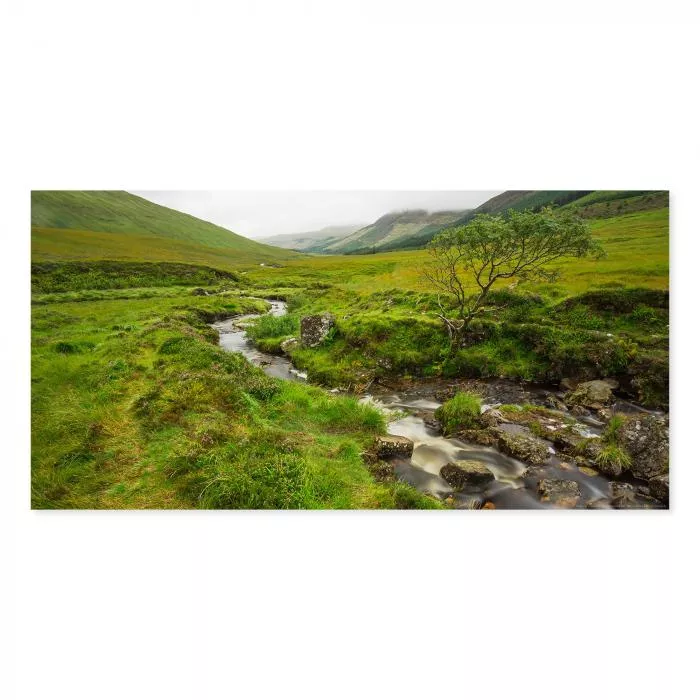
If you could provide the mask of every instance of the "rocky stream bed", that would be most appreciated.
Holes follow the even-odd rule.
[[[373,405],[387,415],[389,435],[377,438],[373,449],[365,456],[370,470],[377,480],[400,479],[456,508],[477,509],[667,509],[669,497],[668,462],[668,415],[644,409],[615,397],[613,379],[581,383],[566,380],[556,387],[501,380],[393,380],[374,382],[360,400]],[[248,337],[244,328],[256,315],[237,316],[211,324],[219,332],[221,348],[241,353],[271,376],[294,381],[306,381],[306,374],[294,368],[289,357],[260,352]],[[445,436],[434,412],[459,391],[471,391],[482,398],[482,413],[475,427]],[[613,416],[624,417],[617,437],[629,458],[629,464],[608,463],[599,456],[604,447],[601,437]],[[312,335],[312,342],[327,329],[328,319],[324,316],[304,319]],[[270,299],[270,314],[280,316],[286,314],[286,303]]]

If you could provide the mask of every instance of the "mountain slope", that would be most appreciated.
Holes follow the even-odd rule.
[[[429,212],[422,210],[411,210],[399,212],[392,212],[381,217],[374,223],[356,231],[342,239],[323,246],[322,252],[331,254],[344,253],[370,252],[374,250],[390,250],[400,246],[401,242],[405,240],[427,232],[433,232],[453,223],[465,214],[465,211],[455,211]]]
[[[288,234],[283,234],[256,239],[258,242],[282,248],[303,251],[319,246],[324,247],[348,235],[361,228],[364,225],[359,225],[337,226],[328,226],[316,231]]]
[[[544,206],[550,206],[575,209],[582,217],[591,218],[614,216],[630,212],[668,207],[668,192],[662,191],[538,191],[506,191],[493,197],[478,207],[468,212],[457,220],[435,230],[426,230],[402,240],[393,245],[377,248],[377,252],[406,249],[414,249],[424,247],[440,230],[466,224],[479,214],[502,214],[511,209],[518,211],[529,209],[536,210]]]
[[[111,259],[201,262],[231,267],[242,263],[269,262],[290,258],[295,253],[264,245],[192,216],[151,202],[135,195],[119,191],[32,191],[32,260],[88,259]]]

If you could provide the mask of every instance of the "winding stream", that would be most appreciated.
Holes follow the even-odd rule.
[[[370,402],[393,418],[388,425],[388,433],[407,437],[415,442],[412,458],[395,458],[391,460],[397,476],[420,490],[442,499],[450,497],[456,507],[473,508],[490,501],[496,509],[537,509],[552,508],[552,504],[540,502],[537,492],[537,482],[544,478],[572,480],[578,482],[581,493],[577,508],[583,508],[588,501],[609,497],[609,480],[602,475],[590,475],[579,470],[571,460],[560,459],[552,446],[550,459],[544,466],[528,470],[525,464],[493,448],[444,437],[430,425],[433,413],[441,404],[434,399],[439,382],[429,380],[406,390],[396,390],[378,386],[360,399],[364,402]],[[246,335],[246,325],[260,314],[238,316],[213,323],[212,327],[219,332],[221,348],[231,352],[239,352],[270,376],[295,381],[306,381],[306,374],[295,369],[287,357],[261,352]],[[484,383],[484,409],[504,403],[527,403],[542,404],[545,396],[559,391],[549,387],[500,380]],[[485,464],[496,478],[486,489],[476,492],[455,491],[439,474],[441,467],[455,460],[477,460]],[[600,421],[590,418],[578,418],[574,428],[584,437],[599,435],[603,426]],[[281,316],[287,312],[285,301],[265,300],[271,304],[270,315]],[[622,402],[614,407],[620,411],[644,410]],[[520,425],[500,424],[502,429],[517,432],[525,430]]]

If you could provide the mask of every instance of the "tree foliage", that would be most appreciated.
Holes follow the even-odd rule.
[[[603,250],[593,238],[587,223],[570,211],[554,211],[548,206],[537,212],[529,211],[519,212],[512,210],[505,215],[479,215],[466,225],[446,230],[436,236],[428,247],[432,259],[424,271],[425,276],[436,290],[443,320],[453,341],[458,341],[475,316],[480,312],[491,289],[500,280],[518,279],[522,280],[533,279],[553,281],[558,273],[551,265],[561,258],[570,257],[602,256]]]

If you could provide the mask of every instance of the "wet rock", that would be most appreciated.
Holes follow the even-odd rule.
[[[286,355],[290,355],[298,346],[299,342],[297,338],[292,337],[285,340],[280,343],[280,348],[282,352]]]
[[[375,449],[376,455],[380,458],[384,458],[396,456],[401,456],[410,457],[413,452],[413,441],[403,436],[389,435],[384,436],[379,436],[375,438]]]
[[[651,496],[667,505],[669,504],[669,473],[654,477],[649,480],[649,488]]]
[[[456,437],[467,442],[485,446],[495,446],[498,441],[498,436],[489,430],[483,429],[469,429],[460,431],[456,435]]]
[[[605,498],[598,498],[587,501],[585,505],[586,509],[604,509],[606,510],[611,508],[609,500]]]
[[[562,411],[566,411],[567,409],[566,405],[558,397],[553,394],[548,394],[544,401],[545,406],[553,410]]]
[[[560,382],[560,389],[563,391],[571,391],[575,389],[579,385],[580,381],[570,378],[563,378]]]
[[[479,418],[479,423],[485,427],[495,427],[507,420],[498,409],[492,408],[482,412]]]
[[[577,504],[580,497],[580,489],[578,483],[572,480],[550,479],[544,479],[538,482],[538,492],[542,502],[549,502],[558,507],[569,508],[574,508]]]
[[[656,416],[652,414],[641,414],[628,417],[619,432],[619,441],[621,446],[625,448],[632,459],[632,465],[630,469],[633,476],[648,481],[654,477],[668,472],[669,448],[669,431],[668,418]]]
[[[630,495],[634,496],[635,490],[634,485],[623,482],[610,482],[609,486],[610,498],[617,498],[623,495]]]
[[[576,448],[576,452],[580,457],[582,462],[586,463],[587,462],[589,466],[597,463],[598,458],[603,448],[602,441],[598,438],[584,438],[586,439],[580,440]]]
[[[442,424],[438,420],[433,417],[426,417],[424,420],[425,426],[437,432],[441,432],[442,428]]]
[[[610,490],[611,504],[614,508],[619,509],[634,508],[639,507],[635,497],[635,489],[633,485],[622,482],[610,482]]]
[[[457,460],[444,466],[440,470],[440,476],[449,484],[459,490],[469,486],[478,487],[482,487],[493,481],[494,477],[491,471],[481,462],[474,460]]]
[[[580,417],[589,415],[589,411],[585,408],[581,406],[576,405],[571,407],[570,411],[571,411],[572,415]]]
[[[611,384],[610,380],[595,380],[578,384],[577,388],[568,392],[563,400],[567,406],[582,406],[589,409],[598,410],[612,403],[613,399]]]
[[[608,423],[611,419],[613,414],[612,409],[606,407],[598,410],[596,416],[601,420]]]
[[[490,501],[486,501],[482,506],[482,510],[494,510],[497,508],[496,507],[494,503]]]
[[[553,442],[555,446],[565,453],[570,455],[574,454],[578,445],[581,441],[581,435],[569,428],[554,431],[549,439]]]
[[[550,457],[549,447],[546,442],[536,437],[524,434],[507,433],[503,431],[497,431],[497,442],[499,450],[510,456],[526,463],[535,465],[544,464]]]
[[[301,319],[300,330],[301,343],[303,347],[311,348],[319,346],[327,337],[331,329],[335,324],[335,320],[332,314],[326,312],[322,314],[317,314],[306,316]]]
[[[590,467],[584,466],[580,466],[579,469],[580,472],[585,474],[588,476],[594,477],[599,476],[599,472],[597,470]]]

